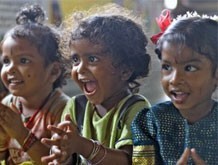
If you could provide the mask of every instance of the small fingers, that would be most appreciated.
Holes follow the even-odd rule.
[[[51,131],[60,135],[67,131],[67,129],[69,126],[70,122],[68,121],[63,121],[65,122],[61,122],[60,124],[57,125],[59,126],[49,125],[48,126],[47,128]]]
[[[50,147],[54,145],[59,145],[60,141],[59,143],[59,140],[50,139],[46,138],[42,138],[41,141],[42,143],[49,147]]]
[[[188,160],[190,156],[190,149],[188,148],[186,148],[183,153],[179,160],[177,161],[176,165],[186,165],[188,162]]]
[[[43,163],[47,163],[49,165],[57,165],[62,164],[60,163],[66,161],[68,157],[66,152],[65,151],[61,151],[57,146],[53,146],[52,145],[51,149],[50,153],[51,152],[49,156],[45,156],[41,158],[41,160]]]
[[[195,164],[200,165],[206,165],[206,164],[203,159],[199,156],[194,148],[192,148],[191,151],[191,155],[195,163]]]
[[[52,163],[53,159],[55,159],[55,154],[52,154],[48,156],[43,156],[41,159],[42,162],[45,163],[49,164]]]
[[[62,154],[61,155],[61,151],[60,148],[59,150],[57,146],[52,146],[50,151],[50,155],[42,157],[41,160],[43,163],[52,163],[56,162],[56,160],[60,159]]]

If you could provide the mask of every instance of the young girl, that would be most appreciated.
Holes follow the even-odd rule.
[[[126,103],[128,99],[134,95],[140,95],[134,93],[139,84],[136,80],[147,76],[149,70],[150,56],[146,53],[147,39],[141,26],[126,15],[130,12],[115,5],[107,5],[102,7],[105,13],[95,14],[86,17],[82,17],[82,13],[74,14],[74,22],[71,24],[76,26],[72,28],[71,35],[70,44],[72,67],[71,76],[84,93],[88,100],[84,116],[83,130],[79,133],[75,124],[77,124],[75,108],[75,97],[73,97],[66,107],[62,116],[64,121],[56,127],[50,125],[48,128],[56,133],[51,139],[42,139],[42,142],[48,145],[54,145],[51,150],[53,154],[42,158],[42,161],[52,164],[71,164],[76,159],[72,159],[71,155],[76,153],[84,158],[80,164],[102,164],[106,165],[111,163],[116,164],[131,164],[132,146],[132,142],[130,129],[130,125],[135,114],[144,106],[148,107],[150,103],[142,96],[144,100],[133,103],[135,104],[128,107],[128,111],[122,120],[121,128],[116,127],[119,121],[119,115],[122,106]],[[123,12],[116,13],[119,9]]]
[[[138,113],[132,124],[132,129],[134,146],[133,155],[133,164],[175,164],[179,165],[188,164],[197,164],[201,165],[208,164],[217,164],[218,158],[218,126],[217,122],[218,116],[218,102],[214,101],[211,97],[218,84],[218,34],[218,22],[208,18],[203,18],[199,16],[189,15],[191,17],[178,19],[170,25],[158,41],[156,47],[156,52],[161,62],[161,81],[164,91],[171,100],[166,102],[155,105],[149,109],[146,108]]]
[[[62,86],[66,70],[65,66],[61,62],[62,60],[59,49],[59,34],[53,29],[43,24],[45,16],[43,10],[37,5],[25,6],[18,14],[16,19],[17,25],[8,32],[5,35],[1,44],[1,61],[2,63],[1,78],[4,84],[11,94],[5,97],[0,105],[0,160],[5,160],[5,164],[43,164],[39,161],[43,155],[48,155],[49,149],[39,141],[43,137],[51,138],[51,132],[46,129],[48,124],[56,124],[60,122],[61,113],[69,98],[58,88]]]

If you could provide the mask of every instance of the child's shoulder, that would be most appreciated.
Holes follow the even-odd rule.
[[[13,100],[13,95],[11,94],[9,94],[5,96],[1,101],[2,104],[6,105],[10,105],[10,104]]]
[[[161,102],[153,105],[151,108],[153,111],[163,111],[170,108],[170,109],[174,109],[175,108],[172,102],[170,101],[164,101],[166,102]]]
[[[141,114],[145,114],[147,113],[156,115],[160,115],[164,113],[164,114],[169,113],[173,113],[177,111],[175,107],[171,101],[164,101],[166,102],[161,102],[153,105],[149,108],[145,107],[143,109],[141,112]]]

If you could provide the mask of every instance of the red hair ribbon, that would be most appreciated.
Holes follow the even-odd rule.
[[[156,18],[156,21],[161,31],[161,32],[155,35],[154,35],[150,38],[153,43],[156,44],[159,39],[170,24],[171,24],[172,20],[170,13],[170,12],[171,11],[166,9],[162,11],[160,16],[158,17],[160,18]]]

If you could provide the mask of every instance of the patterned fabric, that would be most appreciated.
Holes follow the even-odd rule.
[[[130,96],[127,96],[119,102],[117,106],[108,111],[106,115],[102,117],[99,116],[94,109],[94,106],[88,102],[87,101],[86,109],[84,117],[84,120],[82,134],[85,138],[96,140],[103,144],[103,145],[108,147],[117,149],[123,146],[128,145],[132,145],[132,137],[130,129],[131,125],[131,123],[136,114],[137,113],[144,107],[150,107],[150,106],[149,102],[145,99],[145,101],[140,101],[129,107],[130,109],[126,115],[124,119],[122,124],[122,128],[120,129],[117,128],[118,119],[118,115],[121,107],[126,101]],[[64,118],[65,114],[70,113],[71,115],[72,120],[76,123],[75,116],[75,98],[71,98],[73,99],[67,103],[69,104],[66,107],[62,116]],[[82,164],[86,164],[84,162],[84,160]]]
[[[186,119],[183,118],[179,112],[170,101],[161,103],[154,106],[150,109],[144,109],[138,113],[131,126],[133,137],[133,164],[155,164],[159,165],[160,164],[175,165],[177,161],[180,157],[186,147],[195,148],[197,152],[201,157],[209,165],[213,165],[217,164],[218,160],[218,103],[216,101],[210,114],[203,119],[193,124],[189,124]],[[188,164],[194,164],[192,160],[190,159]]]
[[[56,124],[60,122],[62,112],[66,104],[69,99],[69,97],[59,90],[55,90],[52,94],[49,99],[42,108],[36,116],[31,124],[29,129],[33,132],[38,139],[40,139],[43,137],[51,138],[51,132],[46,129],[48,128],[46,128],[48,124]],[[8,148],[10,156],[10,162],[7,162],[7,165],[29,165],[34,164],[28,154],[22,150],[21,146],[19,144],[16,140],[17,139],[10,139],[10,142]],[[17,97],[10,95],[3,100],[3,104],[9,105],[10,103],[11,97],[13,97],[13,102],[18,108],[19,102]],[[4,164],[2,161],[0,164]]]

